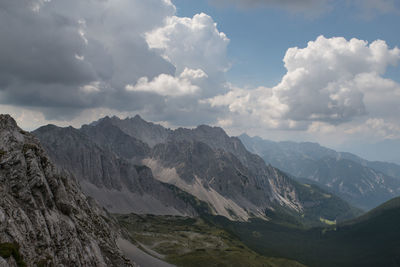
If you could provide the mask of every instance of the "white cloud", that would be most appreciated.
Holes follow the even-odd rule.
[[[388,122],[381,118],[371,118],[366,121],[366,126],[372,128],[370,129],[374,130],[385,139],[399,139],[400,137],[400,127],[398,123],[396,123]]]
[[[356,39],[347,40],[341,37],[333,38],[327,38],[320,36],[314,41],[308,43],[307,47],[301,48],[296,47],[288,49],[283,60],[287,71],[279,84],[272,88],[261,87],[251,90],[234,88],[226,94],[217,96],[207,101],[213,106],[225,107],[227,117],[234,117],[233,121],[240,123],[254,122],[263,124],[263,127],[277,129],[306,129],[315,122],[337,125],[353,120],[358,117],[373,116],[400,114],[399,104],[400,100],[400,86],[396,82],[382,77],[389,65],[396,65],[400,59],[400,51],[397,47],[390,50],[384,41],[378,40],[370,44],[364,41]],[[245,120],[245,117],[253,118]],[[219,119],[228,119],[224,117]]]
[[[100,90],[101,83],[99,81],[95,81],[85,85],[80,88],[83,92],[90,93],[99,92]]]
[[[368,137],[386,139],[400,139],[400,127],[398,122],[388,121],[382,118],[369,118],[363,123],[347,129],[345,131],[347,134],[357,136],[364,135],[368,135]]]
[[[196,81],[207,78],[207,75],[200,69],[195,70],[186,68],[177,78],[173,76],[165,74],[161,74],[153,79],[152,81],[149,81],[147,77],[141,77],[135,85],[127,85],[126,90],[130,91],[134,91],[154,93],[164,96],[170,96],[174,97],[195,94],[200,90],[200,87],[194,84]]]
[[[173,64],[177,69],[178,74],[186,68],[197,69],[201,69],[208,74],[220,72],[225,72],[229,66],[228,61],[226,57],[227,47],[229,40],[225,34],[217,29],[217,25],[210,16],[202,13],[196,15],[192,18],[184,18],[173,16],[166,19],[164,26],[156,29],[146,34],[146,39],[150,48],[159,50],[162,56]]]
[[[382,118],[399,120],[400,118],[397,114],[400,114],[400,84],[390,79],[384,78],[380,76],[376,73],[364,73],[356,76],[354,80],[354,86],[364,93],[363,101],[365,104],[369,117],[377,117]]]

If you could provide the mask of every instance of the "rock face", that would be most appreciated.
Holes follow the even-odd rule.
[[[125,133],[137,139],[142,141],[152,147],[160,143],[164,143],[172,132],[172,130],[164,128],[160,125],[155,124],[144,120],[137,114],[135,117],[122,120],[115,116],[111,118],[107,117],[104,118],[92,123],[90,126],[97,126],[101,122],[107,121],[120,129]]]
[[[315,143],[275,142],[262,139],[258,137],[250,137],[243,134],[240,138],[249,150],[260,155],[266,162],[291,174],[297,177],[306,178],[315,182],[319,185],[336,194],[357,207],[368,210],[373,208],[386,201],[396,196],[400,195],[400,166],[394,164],[382,162],[370,162],[350,153],[341,153],[321,146]]]
[[[44,126],[33,132],[38,137],[50,156],[58,166],[71,172],[78,180],[85,194],[93,197],[110,212],[119,213],[131,213],[144,214],[149,213],[159,215],[185,215],[191,216],[196,215],[195,209],[174,194],[173,190],[153,177],[151,170],[143,166],[141,161],[151,153],[148,145],[128,135],[105,119],[94,126],[86,126],[79,130],[71,127],[61,128],[52,125]]]
[[[301,211],[302,207],[291,184],[285,181],[286,177],[275,175],[272,169],[266,166],[261,158],[248,152],[238,139],[232,139],[220,128],[214,128],[207,126],[199,126],[196,130],[180,129],[173,131],[152,123],[147,122],[138,117],[122,120],[115,117],[111,118],[107,117],[78,129],[47,126],[38,129],[34,133],[41,141],[48,152],[59,166],[72,171],[79,180],[85,192],[95,198],[108,209],[115,212],[133,212],[138,213],[196,215],[192,207],[177,197],[164,184],[170,184],[209,204],[214,214],[222,215],[234,220],[247,220],[250,216],[265,217],[265,208],[272,208],[272,203],[276,202],[291,209]],[[130,203],[130,208],[115,210],[114,206],[123,207],[113,202],[127,192],[131,196],[123,202]],[[146,179],[132,167],[143,165],[150,168]],[[289,201],[285,196],[286,192],[292,197]],[[114,190],[112,198],[107,190]]]
[[[96,204],[82,193],[72,177],[58,171],[49,160],[46,154],[34,136],[21,130],[9,115],[0,115],[0,241],[2,245],[9,243],[15,243],[19,245],[19,251],[28,266],[98,266],[134,266],[134,264],[125,258],[117,247],[116,240],[119,235],[118,231],[113,221],[104,210],[99,208]],[[15,262],[12,256],[7,259],[9,265],[13,266]],[[4,264],[4,259],[0,258]]]

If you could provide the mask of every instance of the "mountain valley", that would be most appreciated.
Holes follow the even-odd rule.
[[[79,129],[49,125],[38,128],[30,134],[18,128],[14,120],[5,114],[0,116],[1,134],[1,172],[3,201],[0,212],[3,230],[0,236],[0,259],[8,266],[27,266],[53,264],[71,261],[77,266],[203,266],[212,262],[217,266],[376,266],[377,262],[389,266],[398,266],[398,224],[399,199],[394,199],[365,214],[342,199],[326,186],[310,179],[297,178],[265,163],[261,157],[249,152],[238,138],[228,136],[221,128],[202,125],[192,129],[180,128],[173,130],[145,121],[138,116],[122,120],[116,117],[106,117]],[[367,163],[360,159],[351,163],[364,168],[352,168],[354,174],[366,175],[363,171]],[[389,172],[396,172],[396,166],[378,163]],[[337,161],[331,168],[340,171]],[[27,189],[22,188],[22,183],[29,184]],[[80,254],[83,248],[86,255]],[[61,242],[66,248],[60,248]]]

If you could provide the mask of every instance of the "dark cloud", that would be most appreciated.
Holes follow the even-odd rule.
[[[74,116],[85,108],[106,107],[121,110],[140,110],[150,98],[154,104],[160,104],[156,97],[134,92],[126,92],[125,86],[136,82],[138,78],[145,76],[151,79],[161,73],[174,74],[175,67],[149,48],[144,37],[144,33],[162,24],[165,17],[174,14],[176,8],[166,2],[157,0],[141,1],[120,1],[117,6],[109,1],[92,0],[82,1],[68,1],[55,0],[51,1],[23,1],[5,0],[0,3],[0,103],[5,104],[40,108],[47,118],[55,118],[69,115]],[[152,14],[151,18],[145,14]]]
[[[11,7],[1,8],[0,22],[2,26],[0,29],[1,40],[0,45],[0,69],[1,73],[17,79],[32,82],[37,82],[45,84],[51,83],[76,84],[84,83],[95,79],[96,75],[89,63],[75,59],[75,54],[82,54],[85,45],[77,30],[77,23],[65,17],[55,14],[44,14],[33,12],[25,2],[21,2],[21,6],[18,6],[14,3]]]

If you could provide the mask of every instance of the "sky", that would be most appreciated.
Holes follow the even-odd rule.
[[[400,147],[400,36],[398,28],[400,24],[400,1],[395,0],[128,0],[2,0],[0,6],[0,112],[12,114],[23,129],[30,130],[49,123],[64,126],[71,125],[77,127],[107,115],[123,117],[139,114],[144,118],[171,127],[193,127],[200,124],[221,125],[230,135],[238,135],[244,132],[275,140],[314,141],[326,146],[357,153],[370,159],[380,159],[400,162],[400,157],[397,152]],[[377,147],[385,148],[378,153]]]

